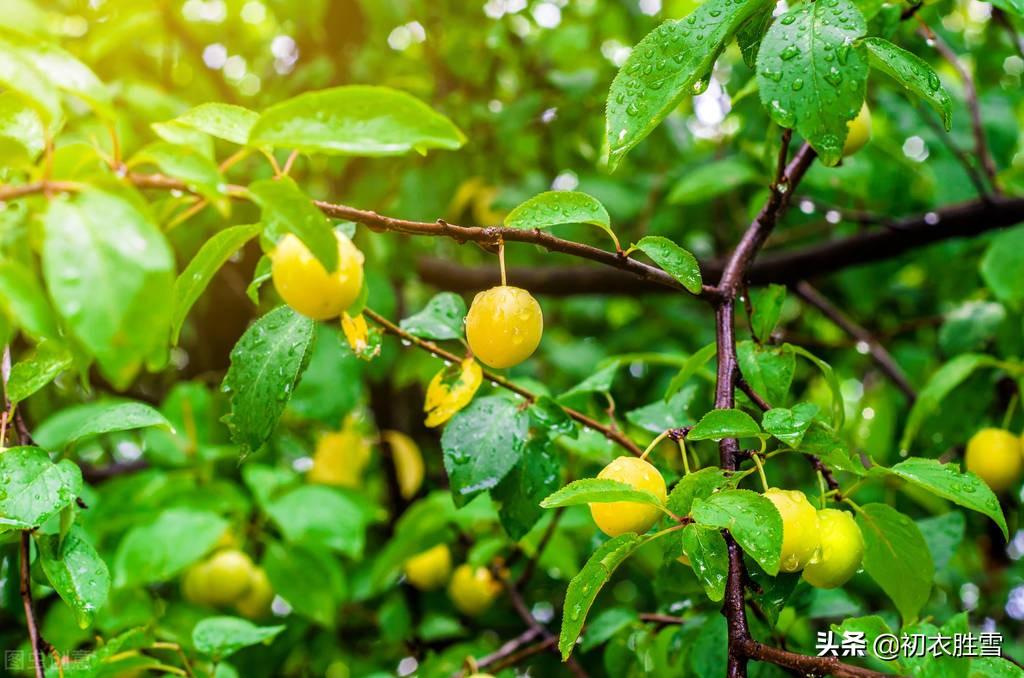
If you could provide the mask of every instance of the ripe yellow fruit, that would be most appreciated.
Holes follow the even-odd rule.
[[[505,368],[517,365],[531,356],[539,344],[543,331],[543,316],[540,306],[530,293],[520,288],[502,285],[479,293],[475,296],[466,318],[466,331],[468,343],[474,355],[483,363],[494,368]]]
[[[313,457],[313,462],[307,477],[310,482],[345,487],[356,488],[361,484],[362,474],[370,460],[372,451],[370,443],[354,425],[346,424],[341,431],[326,433],[319,438]]]
[[[439,544],[408,559],[403,566],[404,572],[409,582],[416,588],[424,591],[435,590],[447,583],[450,576],[452,563],[450,551],[447,545]]]
[[[254,565],[248,555],[241,551],[233,549],[227,549],[215,553],[202,567],[203,576],[200,580],[203,586],[200,590],[201,598],[210,604],[219,606],[231,604],[240,598],[249,587]]]
[[[589,503],[592,516],[598,527],[607,535],[613,537],[627,532],[644,533],[656,522],[661,513],[657,507],[647,504],[623,501],[625,502]],[[667,496],[665,481],[659,471],[652,465],[643,459],[621,456],[612,461],[598,474],[598,478],[614,480],[642,490],[647,490],[664,501]]]
[[[795,572],[805,567],[818,553],[820,545],[820,536],[817,512],[807,499],[803,492],[793,490],[789,491],[771,487],[764,494],[776,507],[781,515],[783,523],[783,540],[780,559],[780,570],[784,572]]]
[[[967,444],[965,456],[966,469],[976,474],[996,492],[1004,491],[1017,483],[1024,468],[1024,451],[1021,439],[1006,430],[994,428],[985,428],[974,434]]]
[[[260,567],[254,567],[250,576],[248,589],[235,603],[235,607],[242,616],[252,619],[260,619],[268,616],[271,610],[271,604],[274,598],[274,593],[266,572]]]
[[[843,156],[849,156],[855,153],[865,146],[870,139],[871,135],[871,114],[866,102],[865,102],[857,115],[852,121],[848,122],[848,133],[843,146]]]
[[[468,564],[461,564],[454,572],[448,587],[448,595],[457,609],[467,616],[477,616],[487,610],[493,603],[501,591],[501,586],[486,567],[473,567]]]
[[[821,548],[818,557],[807,564],[803,571],[802,577],[812,585],[819,588],[835,588],[846,583],[860,567],[864,555],[865,545],[862,533],[851,514],[837,509],[821,509],[817,514],[820,531]]]
[[[352,305],[359,295],[363,282],[363,256],[347,236],[335,230],[338,246],[338,266],[334,272],[329,273],[295,234],[289,234],[282,238],[270,255],[272,280],[278,293],[291,308],[301,314],[317,320],[322,320],[338,316]]]

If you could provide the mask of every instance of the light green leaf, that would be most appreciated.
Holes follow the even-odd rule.
[[[113,120],[116,116],[110,104],[111,100],[110,92],[88,67],[69,53],[51,42],[26,38],[20,35],[4,32],[10,44],[14,45],[20,56],[46,76],[47,80],[60,90],[78,97],[87,103],[102,117]]]
[[[694,499],[707,499],[716,491],[726,486],[729,479],[719,467],[707,467],[686,475],[674,486],[668,497],[667,506],[675,514],[681,516],[689,515]]]
[[[947,565],[963,541],[966,523],[963,512],[954,509],[948,513],[916,521],[919,528],[928,545],[937,572],[941,572]]]
[[[341,490],[316,484],[301,486],[268,503],[264,509],[289,541],[324,546],[354,558],[362,557],[368,520],[363,505]]]
[[[620,365],[620,361],[615,360],[604,367],[596,371],[579,383],[558,397],[558,400],[563,402],[567,399],[583,394],[598,393],[609,393]]]
[[[980,271],[985,282],[1000,301],[1019,307],[1024,300],[1024,226],[1001,232],[994,237],[981,260]]]
[[[609,214],[599,200],[585,193],[574,191],[548,191],[533,197],[514,208],[505,218],[504,223],[506,227],[526,230],[541,229],[564,224],[588,224],[596,226],[605,231],[613,240],[619,250],[618,240],[611,227]]]
[[[14,168],[26,168],[32,166],[45,148],[45,132],[39,115],[21,98],[11,92],[0,93],[0,164]]]
[[[544,508],[552,508],[594,503],[618,502],[622,501],[649,504],[657,506],[663,506],[663,502],[651,492],[633,487],[627,484],[614,480],[598,478],[590,478],[574,481],[545,498],[540,505]]]
[[[690,169],[683,176],[671,189],[666,199],[669,204],[694,205],[706,203],[743,185],[755,182],[758,178],[758,173],[752,165],[742,157],[732,156],[726,158],[705,162]]]
[[[431,298],[424,309],[413,315],[402,320],[400,324],[402,329],[417,337],[433,340],[445,340],[458,339],[463,336],[463,325],[467,310],[466,305],[461,296],[450,292],[442,292]]]
[[[192,630],[192,643],[199,652],[210,656],[218,661],[230,656],[239,650],[249,646],[267,642],[285,630],[285,626],[281,625],[264,627],[258,626],[244,619],[227,616],[218,616],[201,619]]]
[[[290,177],[256,181],[248,187],[250,192],[262,211],[262,218],[268,237],[275,242],[288,233],[296,235],[329,272],[336,270],[338,263],[338,242],[329,221]]]
[[[833,3],[803,3],[790,9],[773,23],[762,41],[757,58],[757,76],[761,100],[774,121],[783,127],[794,128],[811,144],[826,165],[835,165],[841,159],[843,146],[848,132],[847,123],[857,115],[864,101],[868,67],[867,50],[859,41],[867,32],[866,22],[858,9],[848,0],[837,0]]]
[[[687,433],[687,440],[720,440],[726,438],[756,437],[761,434],[761,430],[757,423],[746,413],[736,409],[716,409],[709,412]]]
[[[67,458],[55,464],[44,450],[37,447],[11,447],[0,454],[0,478],[4,478],[3,491],[0,495],[0,531],[11,528],[25,530],[40,526],[63,509],[73,503],[81,490],[82,478],[80,468]]]
[[[231,412],[224,419],[231,431],[233,441],[241,446],[243,456],[258,449],[269,439],[301,375],[308,363],[312,352],[315,324],[312,320],[296,313],[286,306],[282,306],[258,319],[242,336],[231,352],[231,363],[223,383],[224,389],[230,393]]]
[[[805,434],[819,411],[817,406],[811,403],[800,403],[791,409],[783,408],[775,408],[764,413],[762,421],[763,429],[787,445],[798,450]]]
[[[56,320],[45,294],[32,271],[27,267],[13,259],[0,261],[0,307],[31,336],[36,339],[48,338],[55,339],[59,336]]]
[[[606,112],[606,143],[609,167],[614,170],[625,154],[642,140],[675,109],[685,97],[700,93],[705,89],[715,62],[731,37],[745,21],[768,5],[764,0],[733,2],[729,0],[710,0],[701,4],[688,16],[682,19],[666,21],[637,44],[615,78],[609,90]]]
[[[689,384],[667,401],[659,399],[654,402],[626,413],[626,419],[631,423],[651,433],[658,434],[669,429],[692,425],[696,422],[689,413],[689,408],[696,399],[698,390],[695,384]]]
[[[55,341],[45,341],[40,343],[32,354],[22,359],[13,366],[7,386],[7,398],[13,405],[21,402],[51,382],[73,364],[73,358],[65,345]]]
[[[741,372],[753,390],[772,403],[778,403],[787,399],[796,368],[796,360],[793,351],[787,346],[764,346],[748,340],[737,343],[737,355]]]
[[[265,146],[289,148],[305,153],[321,153],[331,155],[379,156],[403,155],[413,150],[423,153],[432,148],[455,150],[465,143],[466,137],[448,118],[436,112],[420,100],[406,93],[385,87],[353,85],[305,93],[271,107],[262,114],[251,130],[248,141],[249,146]]]
[[[198,194],[215,206],[222,216],[226,216],[230,209],[225,180],[216,163],[201,152],[191,147],[164,142],[153,142],[138,151],[131,161],[131,165],[146,164],[153,164],[164,174],[182,181],[189,190]]]
[[[52,586],[73,611],[80,627],[84,629],[91,624],[96,612],[106,604],[110,586],[110,575],[106,564],[89,541],[83,529],[75,524],[63,539],[56,535],[37,535],[37,541],[41,566]]]
[[[255,112],[240,106],[222,103],[212,102],[198,105],[176,118],[173,122],[181,124],[235,144],[244,145],[248,142],[251,130],[260,116]]]
[[[693,255],[667,238],[660,236],[646,236],[633,246],[644,252],[661,268],[667,272],[693,294],[700,294],[702,287],[702,279],[699,264]]]
[[[169,246],[163,235],[135,203],[115,194],[86,189],[72,197],[53,199],[44,215],[43,265],[44,277],[57,310],[84,345],[97,359],[101,372],[117,388],[125,388],[142,366],[157,350],[165,348],[172,303],[174,260]]]
[[[952,126],[952,106],[950,97],[942,85],[939,77],[927,62],[916,55],[903,49],[880,37],[868,37],[864,41],[868,51],[870,65],[892,77],[906,89],[924,100],[941,116],[945,128],[948,132]]]
[[[688,380],[709,361],[717,352],[717,344],[714,341],[691,354],[670,383],[666,391],[665,397],[666,401],[676,394]]]
[[[313,547],[293,544],[287,547],[272,541],[268,546],[262,564],[276,594],[281,596],[298,614],[313,620],[328,629],[335,628],[337,609],[347,594],[347,582],[340,564],[326,552]]]
[[[582,569],[570,582],[566,594],[559,641],[559,647],[563,660],[568,658],[585,623],[588,612],[601,589],[615,571],[641,543],[641,538],[633,533],[625,533],[609,540],[594,552]]]
[[[918,527],[911,519],[887,505],[874,503],[862,506],[862,510],[857,513],[856,520],[862,531],[865,541],[864,568],[896,605],[905,624],[913,622],[930,595],[934,574],[934,567],[928,547]]]
[[[59,92],[51,79],[46,76],[29,57],[22,48],[22,44],[5,39],[0,39],[0,86],[19,96],[37,112],[45,126],[52,129],[57,126],[63,114]]]
[[[721,490],[706,499],[695,499],[690,513],[697,524],[720,529],[728,529],[745,553],[750,556],[771,576],[779,572],[783,531],[782,518],[772,502],[761,495],[748,490]]]
[[[804,434],[797,451],[802,453],[815,455],[830,468],[834,470],[848,472],[863,477],[867,472],[858,456],[854,455],[838,433],[825,424],[815,420]]]
[[[161,427],[173,431],[173,426],[160,412],[145,403],[137,402],[99,402],[80,405],[63,409],[42,423],[36,430],[34,434],[37,443],[48,449],[57,450],[65,449],[86,438],[107,433],[153,427]]]
[[[757,288],[750,291],[751,304],[753,308],[751,323],[753,334],[761,343],[768,342],[779,320],[786,295],[786,289],[784,285],[773,284],[766,287]]]
[[[937,459],[910,458],[888,469],[877,467],[887,473],[898,476],[937,495],[964,507],[988,516],[1000,527],[1005,539],[1009,539],[1005,517],[996,496],[984,481],[972,472],[961,472],[958,463],[941,464]]]
[[[206,288],[216,273],[231,256],[261,231],[260,224],[233,226],[217,233],[204,244],[174,283],[174,305],[171,324],[171,342],[177,344],[181,328],[190,309]]]
[[[682,536],[684,552],[690,562],[694,573],[710,600],[717,602],[723,600],[728,570],[729,561],[727,545],[719,529],[690,524],[684,528]]]
[[[114,582],[117,587],[135,586],[169,580],[211,551],[224,534],[230,524],[214,513],[185,508],[172,508],[164,511],[152,522],[134,526],[120,539],[114,559]]]
[[[971,658],[970,665],[970,678],[1024,678],[1024,669],[1011,663],[1008,659],[1000,657]],[[1017,13],[1024,14],[1024,7]],[[1002,0],[1007,4],[1012,0]]]
[[[830,365],[807,350],[797,345],[786,343],[782,347],[807,359],[819,369],[826,381],[832,393],[832,425],[834,429],[841,430],[845,420],[845,412],[842,393],[838,378]]]

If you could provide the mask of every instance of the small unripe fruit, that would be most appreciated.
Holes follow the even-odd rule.
[[[296,312],[317,320],[322,320],[338,316],[352,305],[359,295],[363,282],[363,256],[347,236],[335,230],[338,247],[338,265],[335,271],[329,273],[295,234],[289,234],[282,238],[270,255],[272,280],[279,295]]]
[[[490,571],[484,567],[473,567],[468,564],[464,564],[455,569],[449,584],[448,593],[450,598],[457,609],[467,616],[477,616],[487,610],[493,603],[501,591],[501,585],[494,578]]]
[[[438,589],[447,582],[451,574],[451,555],[448,546],[444,544],[439,544],[408,559],[405,563],[403,568],[407,579],[416,588],[425,591]]]
[[[1021,439],[1006,430],[994,428],[985,428],[974,434],[967,444],[965,456],[966,469],[976,474],[996,492],[1005,491],[1017,483],[1020,478],[1024,462]]]
[[[248,588],[245,592],[235,603],[236,608],[242,616],[251,619],[261,619],[269,615],[271,611],[271,604],[274,598],[274,593],[266,572],[260,567],[254,567],[251,574]]]
[[[238,550],[228,549],[215,553],[203,566],[205,575],[202,580],[205,585],[205,590],[202,597],[209,603],[213,605],[227,605],[233,603],[248,589],[254,566],[248,555]]]
[[[612,537],[628,532],[643,534],[655,523],[661,514],[657,507],[644,503],[623,501],[624,502],[593,503],[589,504],[593,519],[601,531]],[[663,501],[667,498],[665,481],[659,471],[652,465],[643,459],[622,456],[615,459],[598,474],[598,478],[614,480],[631,486],[637,489],[649,491]]]
[[[206,562],[196,564],[187,570],[183,577],[181,587],[183,597],[188,601],[197,604],[205,605],[208,601],[204,598],[207,590],[206,577]]]
[[[865,545],[861,531],[850,513],[834,509],[822,509],[817,513],[820,532],[821,546],[819,556],[805,566],[802,577],[812,585],[819,588],[835,588],[846,583],[860,567],[864,555]]]
[[[780,558],[780,570],[784,572],[796,572],[803,568],[817,555],[820,545],[820,537],[817,512],[807,499],[803,492],[794,490],[789,491],[771,487],[763,495],[773,503],[781,515],[783,524],[783,540]]]
[[[870,139],[871,135],[871,113],[865,101],[856,117],[847,123],[848,127],[848,133],[843,145],[843,156],[849,156],[855,153],[865,146]]]
[[[531,356],[539,344],[543,331],[543,316],[540,306],[530,293],[520,288],[502,285],[477,293],[466,317],[466,333],[468,342],[474,356],[486,365],[495,368],[506,368],[519,364]]]

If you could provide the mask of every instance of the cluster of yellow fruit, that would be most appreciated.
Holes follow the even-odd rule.
[[[216,552],[206,560],[193,566],[185,573],[182,583],[182,592],[186,600],[197,604],[219,607],[233,606],[240,614],[251,619],[260,619],[269,615],[274,595],[270,582],[265,571],[254,564],[247,554],[235,548],[226,548]]]
[[[778,509],[783,521],[783,539],[780,558],[780,569],[785,572],[803,571],[804,579],[818,588],[833,588],[844,584],[860,567],[864,551],[864,543],[861,531],[849,513],[833,509],[815,510],[802,492],[772,488],[763,493]],[[607,535],[613,537],[627,532],[646,533],[662,515],[656,507],[644,503],[624,502],[590,503],[590,511],[597,526]],[[666,484],[660,472],[646,460],[632,457],[617,457],[598,474],[598,478],[614,480],[651,493],[663,501],[667,498]],[[689,565],[685,557],[680,560]]]
[[[467,563],[462,564],[453,571],[451,554],[447,545],[440,544],[409,558],[404,565],[404,572],[409,583],[419,590],[428,591],[439,589],[447,583],[447,593],[453,604],[459,611],[468,616],[477,616],[489,609],[501,591],[501,586],[487,567],[475,567]]]
[[[1024,440],[1006,429],[986,428],[974,434],[967,444],[965,456],[965,467],[977,475],[996,492],[1004,491],[1015,485],[1020,479],[1024,465]]]

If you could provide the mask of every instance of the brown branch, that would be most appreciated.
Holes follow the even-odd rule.
[[[891,678],[890,674],[884,674],[873,670],[857,667],[842,663],[836,657],[821,657],[804,655],[772,647],[751,638],[744,638],[739,644],[745,657],[757,661],[768,662],[781,667],[797,671],[802,675],[831,675],[837,678]]]
[[[530,656],[554,645],[556,641],[553,636],[542,640],[538,643],[530,644],[538,637],[542,635],[541,629],[537,627],[531,627],[518,636],[509,640],[495,651],[476,660],[475,664],[477,669],[492,667],[496,670],[513,665],[523,658],[525,658],[521,651],[525,648],[532,651],[524,656]]]
[[[557,637],[553,634],[532,615],[514,582],[503,576],[499,576],[502,583],[516,612],[528,628],[537,630],[545,640],[551,643],[550,648],[558,654]],[[578,678],[586,678],[587,674],[574,658],[570,656],[566,661],[567,668]]]
[[[802,281],[793,287],[797,295],[808,304],[817,309],[837,326],[860,342],[867,346],[869,354],[881,370],[906,396],[911,404],[916,400],[917,394],[906,375],[885,347],[865,328],[857,323],[806,281]]]
[[[403,330],[397,325],[369,308],[364,308],[363,313],[386,332],[405,340],[422,349],[453,364],[460,363],[463,359],[431,342],[414,336]],[[586,415],[571,408],[562,407],[568,416],[581,424],[598,432],[636,456],[640,456],[644,451],[620,431],[610,426],[601,423]],[[501,376],[487,370],[483,370],[484,379],[521,396],[529,402],[534,402],[539,396]]]

